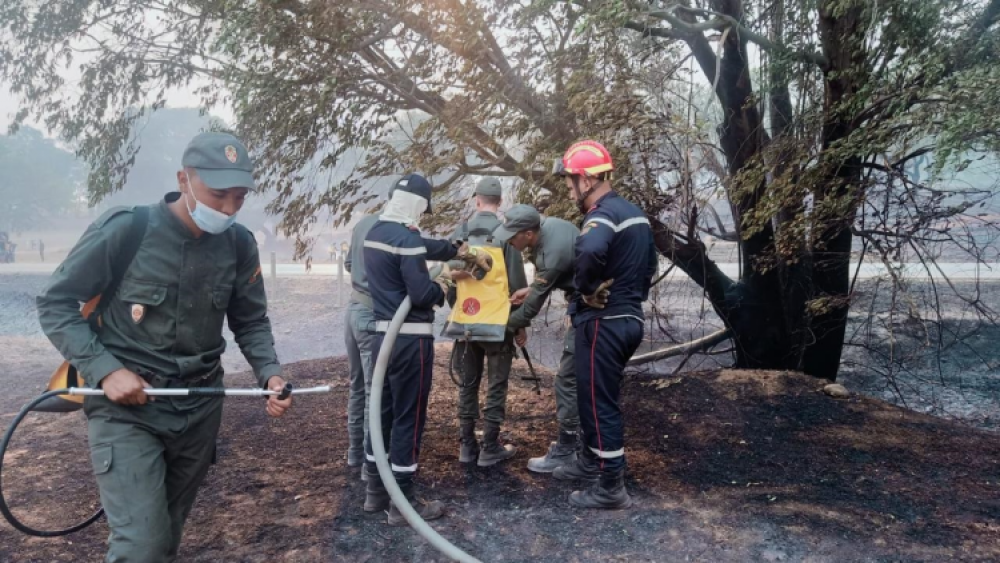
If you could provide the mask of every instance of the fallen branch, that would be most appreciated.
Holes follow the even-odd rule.
[[[730,329],[723,329],[695,340],[637,356],[633,356],[627,363],[628,366],[634,366],[681,355],[692,354],[709,348],[731,337]]]

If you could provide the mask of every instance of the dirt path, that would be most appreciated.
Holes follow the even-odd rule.
[[[508,466],[484,470],[458,465],[454,408],[456,392],[445,371],[446,346],[439,347],[421,477],[426,496],[446,501],[450,515],[436,526],[441,533],[484,561],[997,561],[1000,557],[1000,442],[994,434],[904,410],[865,397],[836,402],[819,392],[814,381],[799,375],[726,371],[689,374],[677,379],[631,380],[626,386],[630,490],[638,500],[632,510],[617,512],[572,511],[565,501],[572,488],[526,472],[526,458],[543,451],[554,431],[551,373],[546,372],[540,398],[524,381],[514,383],[509,408],[509,438],[522,449]],[[288,365],[289,374],[298,384],[331,383],[336,387],[332,397],[302,399],[286,420],[269,421],[256,400],[228,402],[218,464],[213,468],[189,522],[181,559],[185,561],[438,561],[442,559],[408,529],[388,528],[382,516],[362,513],[363,485],[345,463],[346,362],[340,358]],[[39,415],[17,440],[4,480],[16,510],[36,523],[65,524],[93,509],[95,497],[78,415]],[[101,558],[107,528],[102,522],[67,539],[33,539],[0,524],[0,561],[92,561]],[[4,395],[0,401],[0,423],[6,424],[18,403]],[[517,362],[515,380],[526,368]]]

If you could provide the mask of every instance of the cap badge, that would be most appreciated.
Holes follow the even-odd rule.
[[[227,145],[225,148],[225,153],[226,157],[230,162],[235,164],[238,159],[238,153],[235,147],[231,145]]]

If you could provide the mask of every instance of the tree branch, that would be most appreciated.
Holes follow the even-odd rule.
[[[695,340],[652,352],[632,357],[625,365],[630,366],[641,365],[652,362],[682,355],[690,355],[710,348],[731,337],[731,331],[728,329],[723,329]]]
[[[743,38],[757,45],[763,50],[776,52],[788,56],[794,60],[816,65],[824,69],[829,65],[828,59],[820,53],[793,50],[786,45],[769,39],[765,36],[751,30],[729,15],[709,10],[676,5],[666,10],[652,10],[646,13],[647,16],[668,22],[671,26],[671,30],[663,30],[654,34],[637,24],[625,24],[627,28],[658,36],[683,39],[711,30],[733,29]],[[699,22],[688,22],[678,16],[676,11],[682,11],[688,14],[714,18]]]
[[[684,272],[705,291],[710,301],[715,305],[725,304],[726,294],[734,282],[721,270],[715,262],[708,257],[704,244],[697,240],[691,240],[681,234],[671,230],[664,223],[650,216],[651,225],[653,229],[655,243],[658,250]]]

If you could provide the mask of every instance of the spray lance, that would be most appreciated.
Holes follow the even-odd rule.
[[[536,395],[541,395],[540,386],[540,378],[535,371],[532,361],[529,356],[525,346],[521,346],[520,349],[522,356],[529,368],[530,376],[521,376],[521,380],[526,381],[533,382]]]
[[[97,521],[103,514],[103,507],[85,520],[68,528],[56,530],[39,530],[26,525],[15,517],[7,503],[2,488],[2,472],[8,447],[15,431],[28,414],[39,409],[37,407],[55,398],[95,396],[104,396],[104,390],[78,387],[48,390],[24,406],[8,427],[0,444],[0,514],[16,529],[28,535],[40,537],[56,537],[70,534],[83,529]],[[286,383],[282,391],[273,391],[268,389],[252,388],[197,387],[191,388],[146,388],[145,393],[152,397],[214,397],[218,398],[233,397],[261,397],[276,396],[280,399],[285,399],[290,395],[328,393],[332,389],[328,386],[294,389],[291,383]]]

